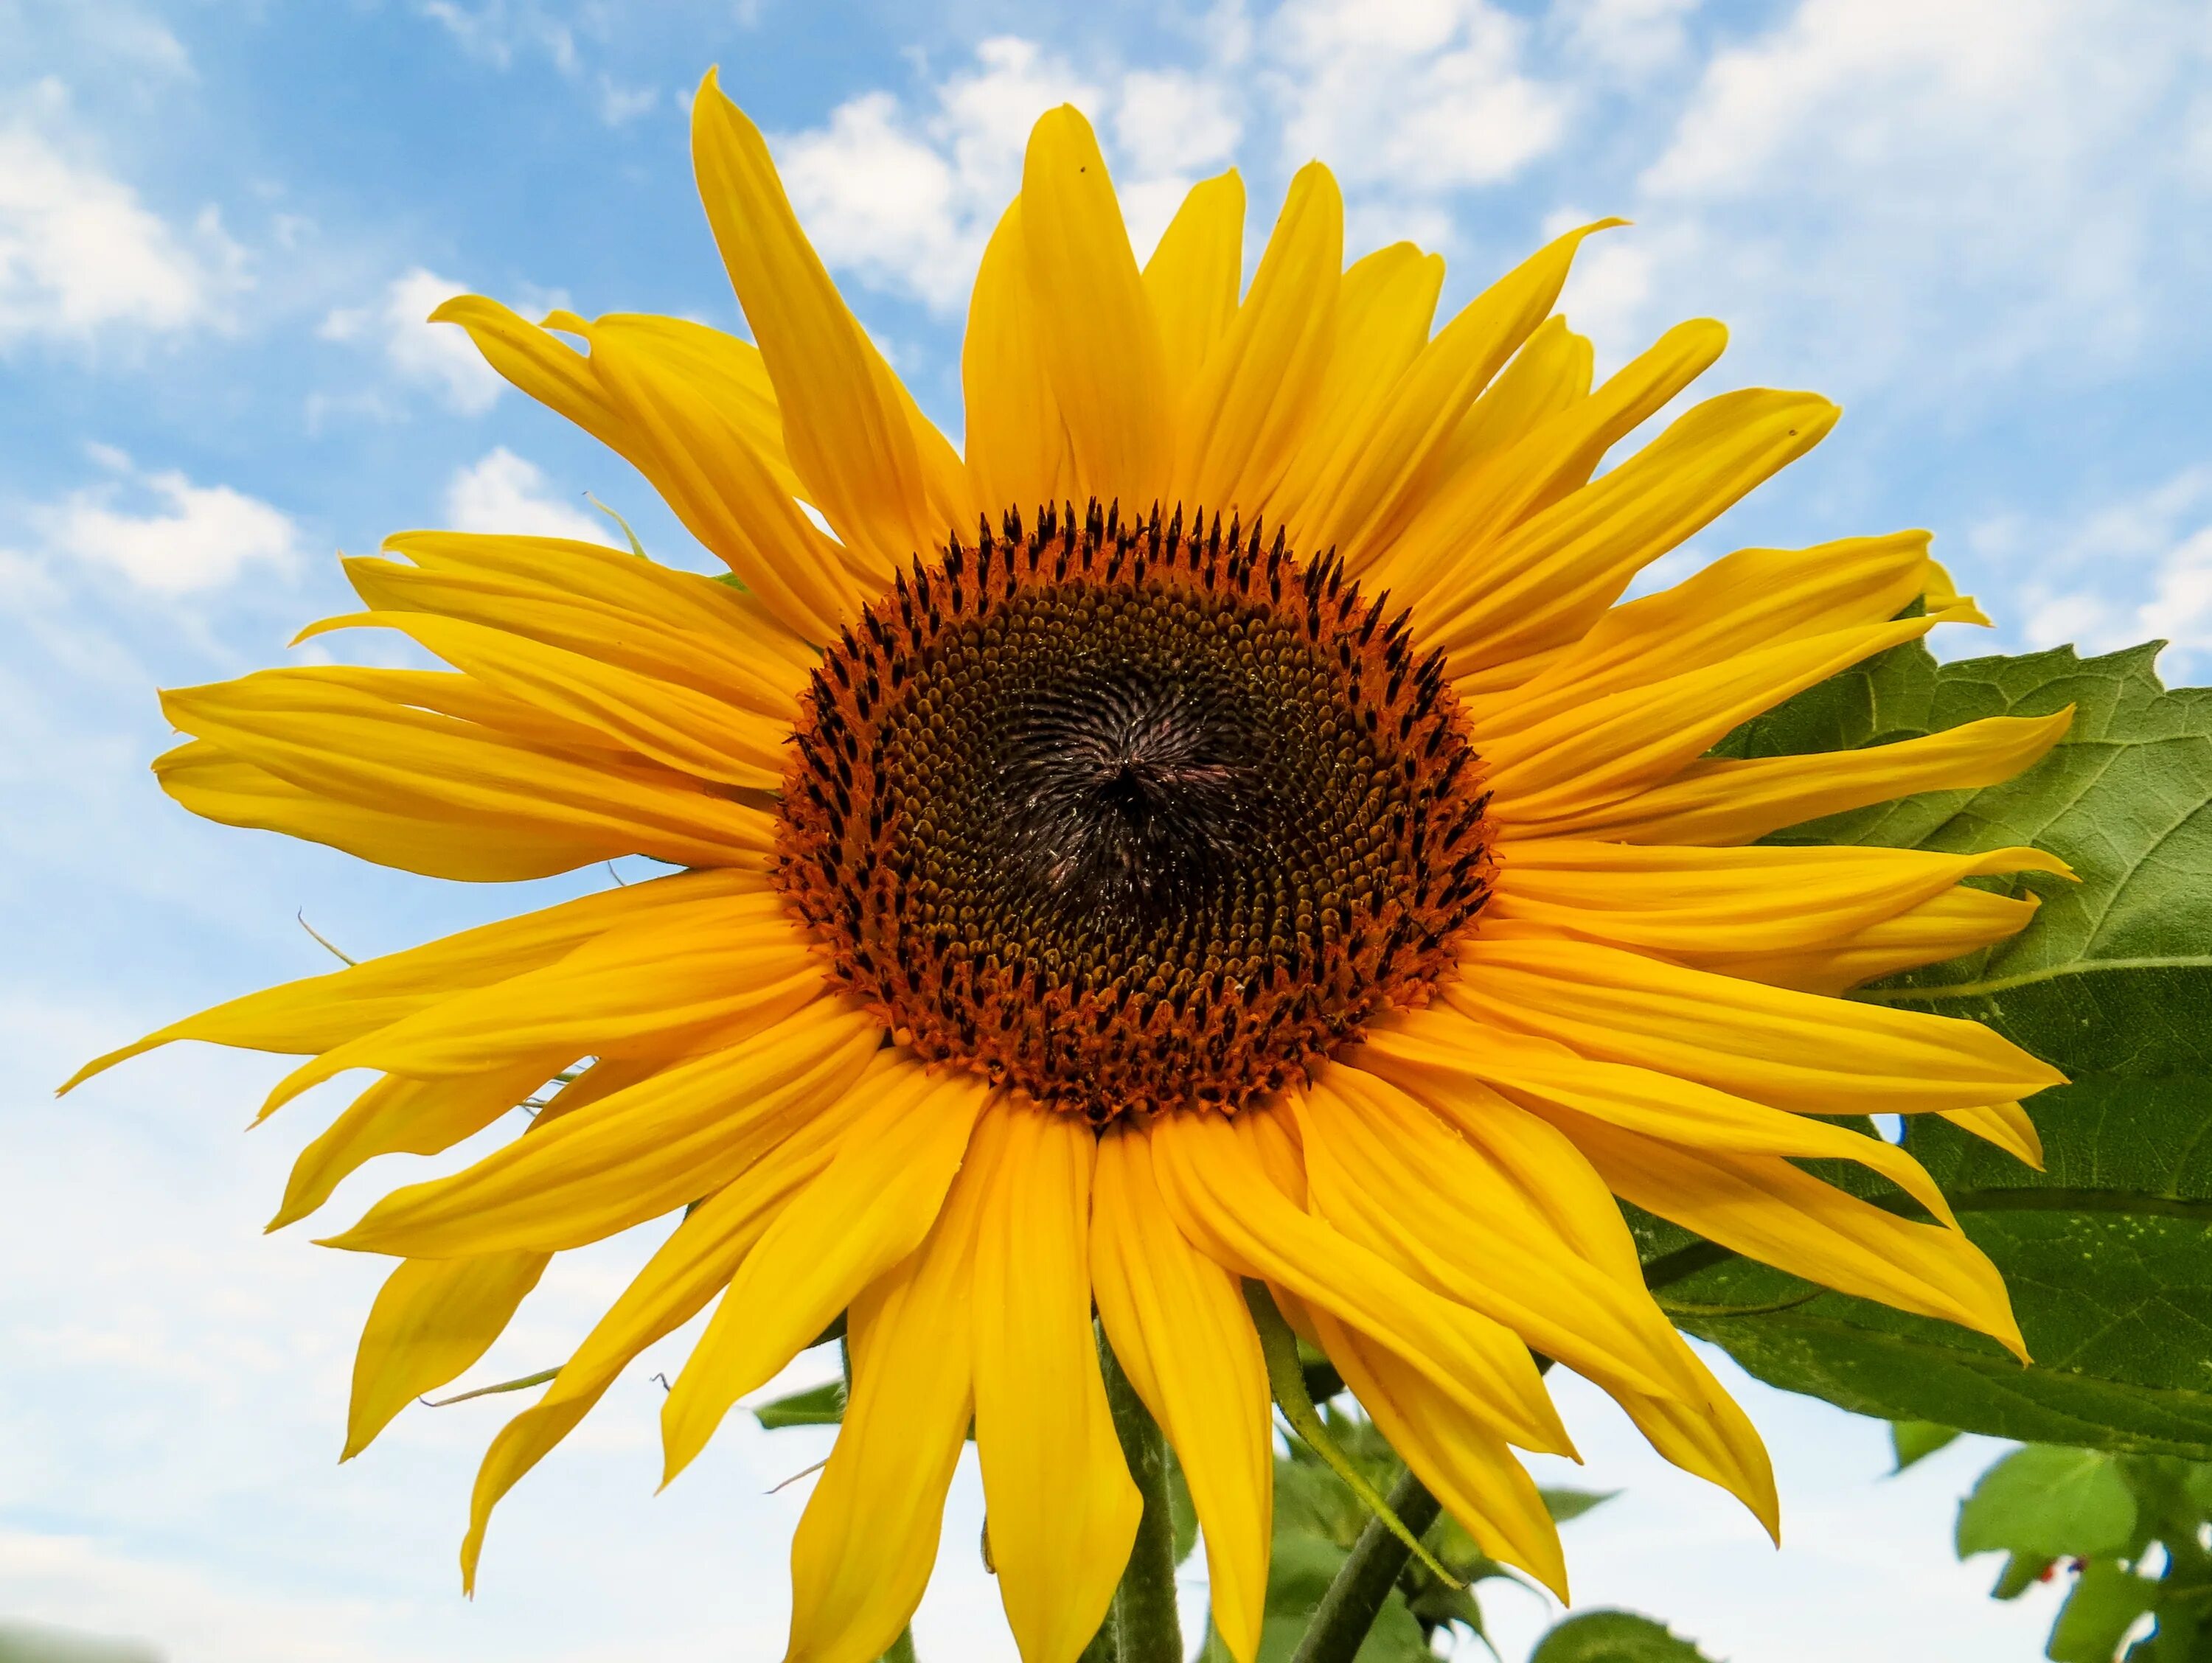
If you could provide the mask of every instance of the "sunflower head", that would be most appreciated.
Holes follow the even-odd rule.
[[[1729,1488],[1772,1527],[1773,1478],[1754,1430],[1650,1296],[1616,1197],[1814,1282],[2021,1344],[2001,1282],[1911,1156],[1835,1116],[1933,1113],[2034,1161],[2025,1098],[2059,1076],[1978,1023],[1834,997],[1859,982],[2003,939],[2035,904],[1964,880],[2063,866],[2027,847],[1965,853],[1762,843],[1775,830],[1896,797],[2004,780],[2057,742],[2068,718],[1999,719],[1838,755],[1731,759],[1719,742],[1780,700],[1946,622],[1981,622],[1911,531],[1731,554],[1668,589],[1623,600],[1636,575],[1820,440],[1837,412],[1814,394],[1747,388],[1704,400],[1613,466],[1605,457],[1714,363],[1725,331],[1693,319],[1599,383],[1589,344],[1552,312],[1587,227],[1553,241],[1436,327],[1442,261],[1404,243],[1345,263],[1340,197],[1320,165],[1298,173],[1248,287],[1240,180],[1201,182],[1140,264],[1087,123],[1048,112],[980,266],[963,346],[964,455],[921,411],[850,313],[797,222],[762,137],[709,79],[694,105],[694,154],[709,220],[754,338],[675,319],[555,313],[536,325],[480,296],[443,307],[501,373],[633,463],[733,582],[580,542],[414,531],[346,566],[365,610],[313,628],[398,630],[450,670],[299,666],[165,695],[186,741],[155,766],[190,810],[446,879],[519,880],[641,854],[665,874],[216,1006],[89,1065],[189,1037],[301,1057],[267,1108],[356,1068],[375,1077],[300,1157],[276,1223],[307,1217],[371,1159],[441,1152],[498,1123],[514,1134],[461,1171],[392,1192],[331,1244],[397,1259],[362,1336],[346,1449],[483,1356],[556,1254],[680,1214],[607,1314],[486,1455],[463,1554],[472,1580],[491,1508],[658,1342],[714,1307],[662,1416],[669,1473],[690,1462],[729,1411],[844,1317],[852,1370],[842,1426],[794,1539],[791,1663],[870,1663],[894,1642],[930,1575],[944,1497],[972,1426],[1006,1613],[1027,1663],[1072,1663],[1100,1625],[1141,1510],[1105,1394],[1099,1347],[1176,1451],[1205,1535],[1217,1632],[1250,1663],[1266,1611],[1273,1430],[1257,1310],[1323,1350],[1376,1427],[1486,1554],[1565,1589],[1557,1534],[1515,1450],[1571,1452],[1538,1354],[1601,1386],[1669,1460]],[[1842,1158],[1894,1191],[1881,1206],[1814,1175]]]
[[[1332,557],[1301,563],[1277,537],[1199,514],[1130,520],[1093,503],[1083,518],[1042,510],[1026,533],[1018,515],[904,574],[843,633],[812,678],[781,798],[779,884],[828,949],[836,979],[921,1058],[957,1064],[1102,1126],[1120,1114],[1255,1105],[1314,1073],[1376,1010],[1419,1004],[1490,892],[1482,775],[1437,652],[1417,660],[1402,612],[1366,598]]]

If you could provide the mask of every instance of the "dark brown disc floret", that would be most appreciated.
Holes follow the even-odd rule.
[[[1099,1122],[1196,1104],[1234,1111],[1307,1077],[1379,1011],[1420,1004],[1487,898],[1492,869],[1482,773],[1438,652],[1417,659],[1404,613],[1364,598],[1332,556],[1309,562],[1218,519],[1124,523],[1093,505],[1087,516],[1048,515],[1025,534],[1018,520],[913,566],[827,652],[805,702],[782,793],[779,883],[846,987],[921,1057],[962,1065]]]

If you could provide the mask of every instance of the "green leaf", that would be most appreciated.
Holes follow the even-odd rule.
[[[2160,1584],[2133,1573],[2116,1560],[2100,1558],[2083,1565],[2052,1629],[2045,1654],[2056,1663],[2112,1663],[2129,1628],[2159,1603]]]
[[[1557,1624],[1539,1640],[1528,1663],[1711,1663],[1705,1654],[1691,1642],[1674,1635],[1665,1625],[1645,1617],[1621,1611],[1602,1610],[1574,1615]]]
[[[1927,1421],[1893,1421],[1891,1433],[1895,1464],[1893,1472],[1899,1472],[1952,1443],[1960,1435],[1957,1429]]]
[[[1594,1491],[1570,1488],[1544,1487],[1538,1492],[1554,1522],[1565,1522],[1581,1516],[1618,1495],[1619,1491]]]
[[[1991,1591],[1991,1598],[2002,1601],[2014,1599],[2048,1577],[2056,1562],[2053,1558],[2014,1553],[2008,1556]]]
[[[833,1425],[841,1423],[845,1405],[845,1388],[842,1381],[834,1381],[757,1406],[752,1411],[763,1429],[778,1429],[794,1426]]]
[[[1684,1327],[1721,1344],[1762,1380],[1893,1420],[1921,1420],[2019,1440],[2212,1458],[2212,689],[2165,690],[2153,672],[2151,646],[2081,661],[2070,650],[1940,665],[1917,646],[1897,649],[1815,688],[1730,736],[1728,754],[1753,756],[1884,743],[1994,714],[2034,715],[2078,707],[2069,738],[2022,777],[1984,790],[1925,794],[1778,833],[1773,841],[1863,843],[1957,851],[2031,842],[2069,861],[2080,884],[2033,874],[2016,883],[2044,897],[2037,921],[2008,944],[1865,991],[1857,997],[1984,1021],[2074,1075],[2075,1083],[2031,1100],[2049,1159],[2042,1174],[1929,1116],[1912,1120],[1907,1143],[1948,1191],[1968,1234],[2004,1272],[2034,1365],[2024,1369],[1991,1343],[1948,1326],[1825,1292],[1784,1309],[1742,1314],[1813,1292],[1805,1283],[1737,1262],[1688,1277],[1666,1290]]]
[[[1960,1508],[1954,1544],[1960,1557],[1993,1550],[2042,1557],[2115,1556],[2127,1549],[2136,1528],[2137,1509],[2135,1495],[2112,1456],[2093,1449],[2030,1445],[2011,1454],[1985,1472]]]

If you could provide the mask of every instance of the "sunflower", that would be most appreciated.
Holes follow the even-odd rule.
[[[1617,1198],[1812,1281],[2021,1344],[2000,1278],[1911,1156],[1829,1116],[1931,1112],[2035,1161],[2023,1098],[2061,1077],[1979,1024],[1836,997],[1856,983],[2007,938],[2035,905],[1963,879],[2064,868],[2047,854],[1760,845],[1777,828],[1910,793],[1995,784],[2043,755],[2068,719],[1993,719],[1852,752],[1740,760],[1711,754],[1723,735],[1792,694],[1946,621],[1984,622],[1911,532],[1730,554],[1668,589],[1623,603],[1631,579],[1822,438],[1838,411],[1813,394],[1747,389],[1709,398],[1602,475],[1600,459],[1716,361],[1725,331],[1693,320],[1594,387],[1590,346],[1551,310],[1588,226],[1549,244],[1432,331],[1443,261],[1403,242],[1344,264],[1340,191],[1319,164],[1301,170],[1242,294],[1243,188],[1233,171],[1196,185],[1140,266],[1091,127],[1072,107],[1045,114],[978,270],[963,349],[965,457],[927,421],[847,308],[793,214],[761,135],[708,77],[693,111],[698,184],[754,343],[671,317],[554,313],[535,326],[486,298],[443,306],[499,372],[635,464],[730,576],[713,579],[578,541],[414,531],[345,567],[367,610],[311,628],[397,629],[453,669],[277,668],[165,695],[185,743],[155,764],[163,788],[191,811],[445,879],[518,881],[637,854],[681,870],[215,1006],[88,1065],[185,1038],[305,1057],[263,1110],[357,1068],[380,1076],[301,1156],[271,1228],[305,1217],[374,1156],[440,1151],[532,1105],[519,1135],[457,1174],[394,1191],[329,1245],[396,1258],[361,1340],[345,1453],[483,1355],[554,1255],[680,1211],[681,1221],[481,1467],[463,1561],[472,1580],[489,1511],[649,1344],[715,1305],[665,1403],[666,1473],[690,1462],[734,1405],[845,1318],[850,1401],[793,1542],[791,1660],[872,1660],[901,1632],[930,1574],[947,1485],[972,1426],[1006,1611],[1028,1663],[1066,1663],[1101,1622],[1140,1512],[1105,1397],[1093,1323],[1178,1455],[1204,1529],[1217,1628],[1239,1659],[1256,1652],[1268,1561],[1272,1410],[1249,1295],[1265,1291],[1485,1552],[1565,1592],[1554,1529],[1513,1450],[1572,1453],[1533,1352],[1608,1391],[1665,1458],[1731,1490],[1772,1531],[1776,1490],[1758,1435],[1646,1292]],[[1918,1205],[1881,1207],[1811,1175],[1807,1157],[1856,1162]]]

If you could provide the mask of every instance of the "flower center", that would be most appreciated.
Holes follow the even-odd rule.
[[[826,947],[836,976],[922,1057],[963,1065],[1100,1124],[1121,1113],[1252,1104],[1310,1071],[1381,1009],[1419,1004],[1488,896],[1492,865],[1482,774],[1437,652],[1416,661],[1401,615],[1364,599],[1332,557],[1308,563],[1218,520],[1124,525],[1093,505],[1083,523],[1056,516],[920,561],[827,653],[807,699],[783,791],[779,881],[788,902]]]

